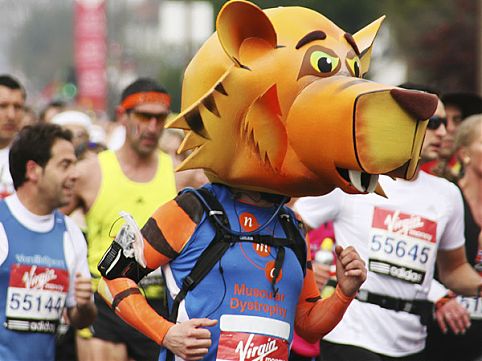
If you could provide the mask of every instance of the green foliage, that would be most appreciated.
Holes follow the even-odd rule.
[[[438,0],[425,1],[419,0],[386,0],[387,6],[392,15],[389,19],[395,38],[399,45],[399,54],[408,62],[408,79],[415,82],[427,84],[438,88],[442,93],[456,91],[477,91],[477,85],[477,41],[478,26],[477,21],[477,0],[456,0],[452,1]]]

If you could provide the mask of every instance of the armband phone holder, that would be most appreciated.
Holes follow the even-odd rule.
[[[116,235],[115,240],[122,247],[124,256],[128,258],[134,257],[141,267],[146,267],[146,262],[143,254],[144,248],[143,237],[138,226],[136,222],[131,215],[127,212],[121,210],[120,215],[125,221],[118,234]]]
[[[144,248],[143,237],[137,224],[133,218],[129,213],[123,211],[119,213],[125,222],[120,229],[111,245],[98,264],[98,268],[101,274],[108,279],[120,277],[128,277],[138,282],[146,273],[146,262],[143,253]]]

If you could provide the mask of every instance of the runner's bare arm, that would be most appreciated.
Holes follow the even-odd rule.
[[[464,247],[460,247],[453,250],[439,250],[437,256],[437,262],[440,278],[443,284],[448,288],[459,294],[467,296],[473,296],[477,295],[482,296],[481,291],[482,279],[466,260],[465,249]]]
[[[96,306],[92,300],[92,292],[91,279],[84,277],[78,272],[75,279],[75,298],[77,303],[75,307],[68,308],[68,314],[71,325],[78,329],[86,327],[92,324],[97,314]]]

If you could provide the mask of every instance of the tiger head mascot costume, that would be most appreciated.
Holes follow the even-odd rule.
[[[194,57],[186,70],[183,83],[181,112],[167,127],[185,129],[187,135],[178,152],[191,151],[179,169],[203,168],[211,182],[222,183],[234,187],[292,196],[322,195],[337,187],[349,193],[383,192],[377,184],[378,173],[408,179],[412,177],[416,168],[428,119],[435,110],[437,102],[435,96],[385,85],[362,79],[369,69],[372,45],[384,17],[351,35],[317,12],[301,7],[280,7],[263,11],[253,4],[242,0],[228,1],[220,12],[216,21],[217,32],[210,37]],[[296,26],[289,25],[296,19]]]

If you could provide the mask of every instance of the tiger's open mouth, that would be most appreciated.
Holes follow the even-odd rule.
[[[366,173],[361,171],[344,169],[345,168],[337,168],[336,169],[343,179],[349,183],[357,190],[362,193],[372,193],[375,191],[378,181],[379,175],[375,175]]]

